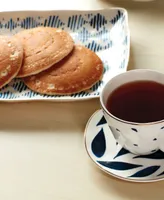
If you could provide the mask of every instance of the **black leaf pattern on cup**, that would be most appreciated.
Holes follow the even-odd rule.
[[[134,131],[137,132],[139,131],[135,128],[130,128]]]

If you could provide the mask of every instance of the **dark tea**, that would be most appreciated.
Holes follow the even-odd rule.
[[[120,119],[132,122],[143,123],[153,122],[157,121],[162,120],[164,119],[164,85],[156,82],[150,81],[135,81],[137,82],[132,82],[122,85],[112,92],[108,98],[107,104],[107,108],[109,112]]]

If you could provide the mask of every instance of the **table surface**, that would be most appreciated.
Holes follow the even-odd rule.
[[[122,181],[105,174],[94,165],[85,152],[83,136],[86,123],[93,112],[99,109],[99,99],[81,102],[63,103],[45,103],[41,102],[29,103],[1,103],[0,108],[1,113],[0,126],[0,200],[82,200],[86,199],[97,200],[101,199],[106,200],[164,200],[164,194],[163,190],[164,182],[150,183],[146,184],[132,183]],[[13,1],[5,0],[0,7],[0,11],[13,10],[42,10],[47,9],[51,10],[56,9],[90,9],[109,8],[114,6],[127,8],[129,15],[129,23],[131,35],[131,52],[129,65],[129,69],[145,68],[156,69],[160,71],[164,71],[164,28],[163,24],[164,18],[164,4],[163,0],[157,0],[150,2],[136,2],[132,0],[52,0],[40,1],[37,4],[35,0],[21,1],[15,0]]]

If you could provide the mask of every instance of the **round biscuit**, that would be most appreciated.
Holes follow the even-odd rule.
[[[74,44],[74,42],[70,34],[65,31],[61,30],[57,28],[45,27],[36,27],[38,28],[34,28],[22,31],[16,34],[15,37],[19,39],[22,42],[24,51],[24,55],[23,64],[17,76],[18,77],[24,77],[36,74],[41,72],[47,69],[64,58],[66,56],[72,51]]]
[[[71,94],[83,91],[92,87],[101,77],[103,73],[103,66],[102,62],[98,56],[92,51],[85,47],[84,46],[76,45],[71,53],[61,61],[53,66],[47,70],[43,72],[33,76],[24,78],[24,81],[27,86],[32,90],[39,93],[44,94],[52,95],[56,94],[63,95]]]
[[[16,77],[21,67],[23,58],[23,48],[21,42],[15,38],[14,37],[4,36],[1,35],[0,38],[0,88],[1,88],[7,84],[14,78]]]

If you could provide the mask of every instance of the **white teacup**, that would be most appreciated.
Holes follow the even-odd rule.
[[[132,70],[118,75],[113,78],[106,83],[100,95],[100,101],[104,116],[113,134],[113,135],[118,142],[120,144],[126,149],[135,154],[143,155],[150,154],[160,149],[160,150],[164,151],[164,119],[160,121],[153,122],[147,123],[137,123],[126,121],[123,120],[116,117],[109,112],[106,107],[107,101],[110,94],[117,88],[123,84],[128,83],[134,81],[141,81],[145,80],[158,82],[159,83],[164,84],[164,74],[161,73],[156,71],[143,69],[139,69],[135,70]]]

